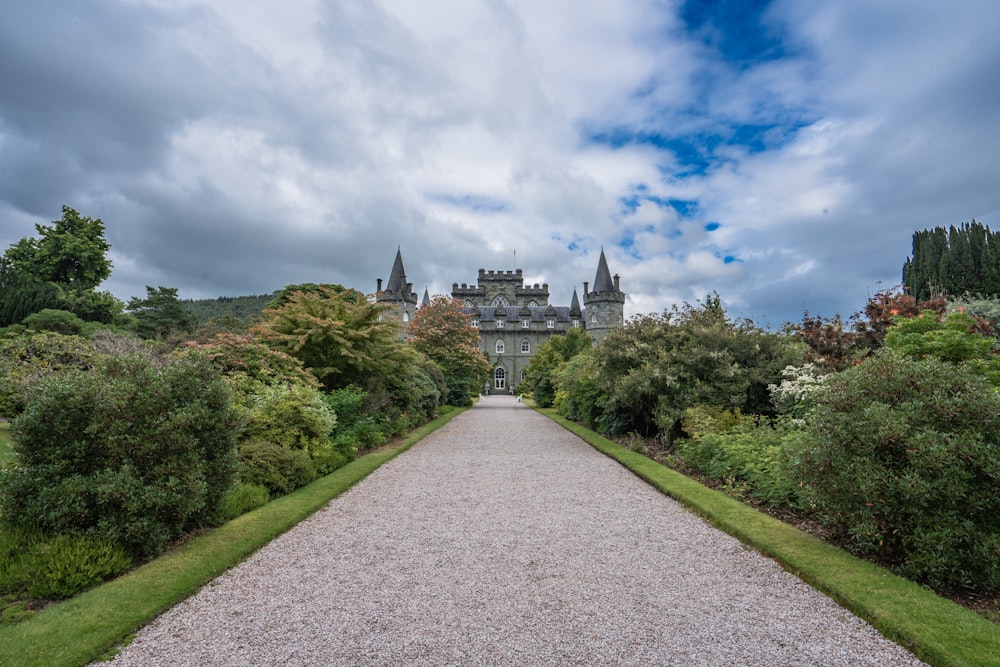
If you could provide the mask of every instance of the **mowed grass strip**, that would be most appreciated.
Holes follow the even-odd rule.
[[[0,422],[0,469],[4,469],[10,466],[14,463],[15,457],[12,447],[11,438],[9,428],[9,424],[5,422]]]
[[[955,603],[892,573],[886,569],[859,558],[693,480],[640,454],[620,446],[582,426],[564,419],[553,408],[537,410],[583,439],[598,450],[617,461],[662,492],[680,502],[717,527],[780,563],[785,568],[874,626],[884,635],[936,667],[1000,665],[1000,626]]]
[[[17,625],[0,627],[0,664],[4,667],[77,667],[98,659],[128,639],[139,628],[164,611],[196,592],[212,579],[245,559],[256,550],[309,516],[379,467],[445,424],[465,409],[455,409],[407,435],[399,445],[361,457],[344,467],[292,493],[190,540],[178,548],[120,577],[53,606]]]

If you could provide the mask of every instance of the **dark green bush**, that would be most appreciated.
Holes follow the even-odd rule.
[[[36,528],[46,534],[85,534],[109,540],[139,558],[156,554],[188,530],[211,522],[217,515],[222,497],[235,479],[235,425],[230,408],[228,391],[209,361],[193,357],[160,366],[148,357],[105,358],[91,371],[73,370],[51,374],[32,384],[23,413],[11,423],[19,466],[0,475],[0,512],[7,527]]]
[[[1000,589],[1000,396],[989,382],[968,368],[933,359],[915,360],[887,351],[831,378],[808,422],[812,443],[801,452],[799,474],[812,490],[822,519],[845,544],[857,553],[885,563],[903,575],[941,590],[971,589],[994,591]]]
[[[242,443],[239,448],[239,478],[242,483],[262,485],[268,489],[272,496],[284,495],[312,481],[316,476],[316,469],[307,449],[295,449],[268,441],[256,440]]]
[[[223,521],[228,521],[233,519],[268,503],[270,499],[270,495],[266,486],[259,484],[252,484],[239,481],[226,494],[223,499],[220,513]]]

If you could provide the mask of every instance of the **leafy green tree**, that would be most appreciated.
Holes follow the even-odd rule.
[[[447,401],[454,405],[467,405],[471,403],[471,397],[488,377],[490,370],[489,361],[481,351],[478,331],[470,325],[471,317],[464,312],[460,301],[446,296],[435,296],[430,303],[420,308],[408,326],[408,343],[425,355],[440,367],[448,387]]]
[[[51,226],[35,225],[40,238],[25,238],[12,245],[5,255],[17,272],[26,275],[39,282],[50,282],[82,290],[92,290],[110,276],[112,265],[106,256],[110,248],[104,236],[105,229],[102,220],[83,216],[69,206],[62,206],[63,217]]]
[[[354,384],[365,386],[370,376],[387,377],[412,364],[416,358],[414,351],[401,342],[397,325],[380,317],[386,307],[368,302],[363,292],[338,286],[319,286],[313,291],[294,291],[284,296],[280,304],[263,312],[264,319],[251,329],[266,343],[297,358],[330,390]]]
[[[532,393],[533,400],[540,407],[549,407],[553,405],[556,397],[556,377],[564,364],[579,354],[592,351],[593,346],[592,337],[582,329],[572,327],[563,335],[554,335],[539,345],[527,368],[522,386]]]
[[[106,254],[111,249],[104,236],[104,226],[101,220],[84,216],[64,205],[62,218],[51,226],[37,225],[38,238],[23,238],[9,247],[0,262],[0,318],[0,326],[6,326],[44,308],[69,310],[85,320],[110,323],[121,313],[122,305],[111,293],[94,291],[110,274],[112,265]]]
[[[680,420],[685,409],[697,405],[709,405],[759,414],[773,414],[768,386],[780,381],[783,368],[802,363],[803,353],[799,343],[788,337],[761,330],[748,320],[732,321],[725,314],[718,295],[711,295],[702,306],[684,305],[660,316],[652,315],[635,318],[624,327],[610,332],[595,351],[596,383],[603,396],[603,412],[599,419],[603,430],[613,433],[637,432],[644,435],[660,435],[669,440],[680,434]]]
[[[176,331],[192,333],[197,323],[197,318],[178,297],[176,288],[146,286],[147,295],[145,299],[134,297],[127,304],[127,310],[134,318],[134,329],[139,336],[145,339],[161,339]]]

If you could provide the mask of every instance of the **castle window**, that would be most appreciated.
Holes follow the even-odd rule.
[[[523,381],[526,379],[526,371],[525,369],[521,369],[520,374],[520,380]]]
[[[521,341],[521,352],[524,353],[530,353],[530,342],[526,339]]]
[[[497,319],[496,322],[496,329],[500,329],[504,328],[505,324],[505,321],[501,319]]]
[[[546,321],[546,325],[548,329],[552,329],[555,328],[555,320],[553,319],[549,319]]]
[[[402,321],[403,319],[403,323],[408,323],[410,319],[408,312],[404,311]]]
[[[575,328],[579,328],[581,323],[580,324],[580,320],[578,320],[574,319],[573,321],[572,319],[572,326]]]
[[[497,367],[494,372],[494,385],[495,389],[501,390],[506,388],[506,370],[502,367]]]
[[[598,321],[596,312],[592,314],[591,319],[591,323],[593,324],[597,324]]]
[[[475,318],[472,318],[470,323],[472,327],[477,328],[479,327],[479,319]]]
[[[505,345],[503,340],[498,340],[496,343],[495,350],[497,354],[503,354],[505,351]]]
[[[522,319],[521,322],[521,328],[526,329],[530,327],[530,320],[528,319]]]
[[[499,295],[492,300],[491,305],[495,307],[506,307],[510,305],[509,301],[508,301],[504,295]]]
[[[539,307],[539,304],[534,300],[529,300],[526,304],[527,307],[531,308],[535,308]]]

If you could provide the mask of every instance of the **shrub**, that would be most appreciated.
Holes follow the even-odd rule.
[[[316,470],[308,451],[303,449],[294,449],[272,442],[256,440],[240,444],[239,450],[239,481],[249,484],[258,484],[266,487],[273,496],[284,495],[312,481],[316,476]]]
[[[953,365],[932,358],[917,360],[886,351],[860,365],[832,377],[809,421],[810,443],[801,453],[799,475],[811,488],[822,520],[852,551],[885,563],[903,575],[942,590],[967,589],[992,590],[1000,589],[1000,396],[987,381],[963,365]]]
[[[262,387],[253,397],[248,416],[249,420],[244,430],[243,437],[248,440],[264,440],[290,448],[311,451],[325,446],[336,422],[336,416],[324,400],[318,389],[301,385],[274,385]]]
[[[684,464],[773,507],[785,505],[802,509],[807,503],[793,474],[792,462],[796,460],[806,434],[786,420],[775,420],[718,409],[697,406],[684,411],[683,428],[692,437],[677,441],[676,454]]]
[[[72,312],[46,308],[25,318],[22,322],[28,329],[35,331],[50,331],[66,335],[80,335],[86,323]]]
[[[239,481],[229,490],[223,498],[220,510],[221,521],[228,521],[233,519],[268,503],[270,499],[268,489],[264,485],[248,483]]]
[[[35,527],[47,534],[84,534],[107,539],[139,558],[156,554],[186,531],[209,522],[216,516],[223,495],[233,482],[235,467],[235,429],[227,390],[208,360],[194,358],[179,360],[160,369],[146,356],[102,360],[95,370],[52,373],[31,385],[24,412],[11,423],[19,466],[0,474],[0,509],[3,523],[10,527]]]
[[[57,535],[46,538],[35,532],[20,530],[0,531],[0,591],[7,593],[26,593],[34,599],[58,599],[67,598],[131,567],[132,559],[123,549],[103,539],[82,535]]]
[[[92,368],[101,356],[95,349],[93,343],[80,337],[65,335],[53,332],[43,332],[0,339],[0,416],[13,417],[23,411],[28,388],[33,381],[52,372],[71,368],[84,369]]]

